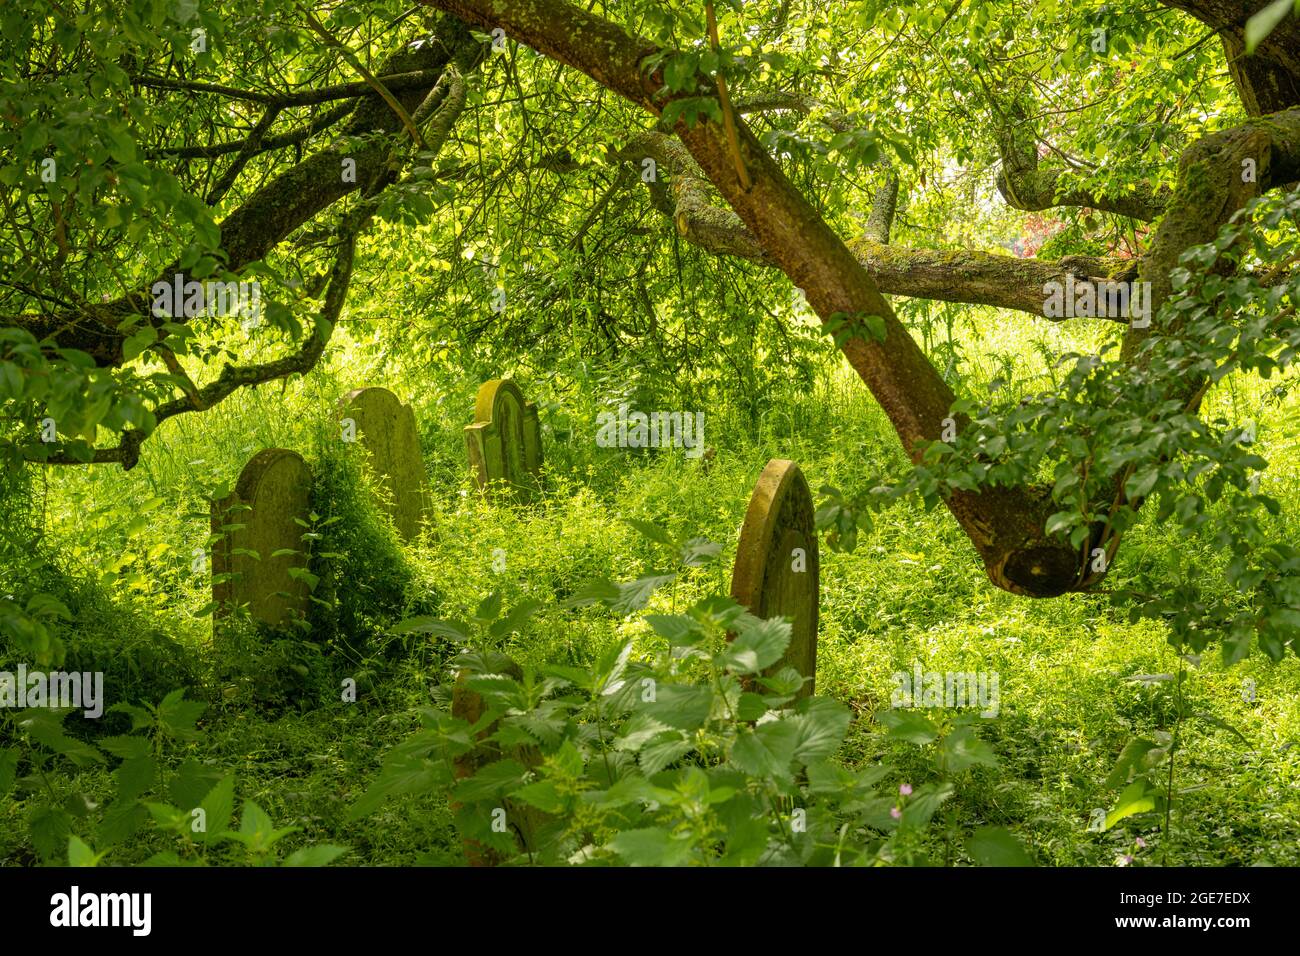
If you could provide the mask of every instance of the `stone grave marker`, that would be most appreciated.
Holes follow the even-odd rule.
[[[771,674],[788,665],[805,677],[815,678],[816,665],[819,587],[819,556],[811,491],[796,462],[775,458],[767,464],[752,493],[740,537],[731,588],[731,597],[759,618],[782,616],[792,619],[792,638],[785,656],[770,670]],[[806,683],[801,695],[813,694],[813,681]]]
[[[505,748],[487,739],[498,731],[498,724],[494,722],[477,734],[475,748],[455,758],[453,762],[456,780],[472,777],[485,765],[506,758],[514,759],[526,767],[532,768],[542,764],[541,754],[536,747],[523,745]],[[505,799],[501,808],[505,812],[504,825],[522,851],[529,852],[537,848],[539,830],[550,818],[540,810],[520,801]],[[460,671],[454,684],[451,715],[474,725],[483,717],[487,706],[481,695],[467,685],[467,671]],[[461,841],[469,865],[478,867],[499,865],[506,858],[493,848],[467,838]],[[499,672],[519,680],[524,676],[516,663],[503,655],[496,654],[494,663]],[[452,803],[453,812],[459,810],[459,804]]]
[[[311,477],[308,466],[297,452],[281,449],[266,449],[253,456],[243,469],[232,494],[212,504],[211,531],[217,537],[212,554],[214,619],[228,614],[231,605],[248,605],[252,620],[272,626],[284,626],[294,611],[305,612],[310,591],[305,581],[290,574],[290,569],[305,567],[305,558],[299,553],[275,555],[279,551],[302,552],[305,528],[294,519],[308,520]]]
[[[465,432],[470,463],[480,490],[488,491],[493,482],[504,480],[525,498],[538,488],[542,457],[540,427],[535,403],[526,401],[518,386],[510,379],[493,379],[483,384],[477,393],[474,423],[466,427]]]
[[[354,433],[345,424],[350,420],[354,427],[355,439],[367,452],[374,475],[385,491],[381,505],[390,517],[401,538],[409,542],[418,535],[427,513],[428,485],[413,411],[386,388],[370,387],[350,391],[340,402],[340,418],[344,425],[344,437]]]

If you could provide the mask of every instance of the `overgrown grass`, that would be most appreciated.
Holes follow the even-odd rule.
[[[106,466],[39,473],[34,490],[46,553],[59,556],[49,580],[75,612],[64,632],[70,667],[107,669],[110,700],[156,700],[175,685],[208,702],[202,736],[188,755],[238,775],[238,792],[265,807],[278,824],[300,826],[294,843],[333,842],[352,847],[350,862],[380,865],[460,861],[446,801],[428,798],[396,802],[360,822],[346,823],[346,810],[372,779],[386,750],[418,727],[412,708],[433,703],[450,650],[427,637],[391,637],[391,625],[414,613],[464,619],[490,591],[500,592],[507,607],[529,598],[543,605],[526,630],[502,647],[524,663],[583,663],[630,633],[648,653],[657,640],[642,622],[559,606],[585,578],[628,579],[659,569],[662,556],[624,520],[653,519],[677,535],[704,535],[724,546],[717,565],[691,571],[655,596],[651,610],[679,608],[729,587],[730,562],[753,481],[771,456],[797,459],[812,485],[857,489],[904,466],[893,432],[864,389],[835,363],[828,363],[816,391],[770,396],[763,412],[723,404],[708,409],[707,442],[718,450],[710,466],[675,453],[598,449],[591,440],[595,410],[604,399],[592,380],[521,382],[544,409],[547,491],[531,506],[487,502],[470,489],[461,430],[471,418],[475,379],[449,372],[431,381],[385,380],[382,363],[355,342],[326,368],[281,390],[263,387],[204,415],[173,419],[146,446],[140,467],[127,475]],[[854,766],[887,760],[903,783],[924,783],[924,756],[887,738],[871,715],[888,704],[897,671],[987,671],[1000,675],[1001,711],[981,728],[1000,758],[1000,767],[967,770],[929,838],[931,859],[961,862],[960,834],[987,822],[1012,828],[1042,863],[1108,865],[1133,852],[1137,863],[1300,865],[1300,661],[1272,665],[1258,656],[1224,669],[1212,648],[1192,671],[1189,709],[1216,719],[1190,721],[1177,760],[1172,838],[1166,847],[1154,814],[1132,817],[1106,833],[1089,829],[1095,811],[1114,802],[1102,783],[1128,738],[1171,727],[1171,682],[1130,677],[1174,673],[1182,665],[1157,624],[1133,623],[1102,594],[1031,602],[990,587],[970,547],[948,514],[909,504],[884,512],[851,555],[823,550],[817,688],[849,704],[858,716],[843,757]],[[307,632],[274,637],[253,632],[213,646],[206,569],[194,570],[193,556],[208,545],[207,500],[229,486],[250,454],[269,445],[299,449],[318,475],[313,508],[332,523],[320,550],[340,555],[318,563],[323,579]],[[384,384],[415,405],[434,499],[429,532],[417,543],[403,548],[370,500],[357,462],[341,450],[333,408],[341,393],[364,384]],[[1282,502],[1300,501],[1296,400],[1230,384],[1210,395],[1206,413],[1237,418],[1259,406],[1259,448],[1271,462],[1264,487]],[[1051,370],[1024,341],[1045,339],[1042,354],[1088,345],[1087,336],[1002,318],[973,333],[986,360],[964,366],[963,389],[976,392],[998,373],[998,351],[1019,355],[1017,390],[1042,387]],[[1148,519],[1130,533],[1107,588],[1119,588],[1136,569],[1192,566],[1208,581],[1221,563],[1204,542],[1183,539]],[[21,805],[9,801],[0,814],[0,862],[30,862]],[[102,802],[113,792],[108,773],[91,769],[55,785]],[[155,835],[112,849],[108,863],[140,862],[166,842]],[[345,678],[357,682],[358,703],[345,703],[337,692]]]

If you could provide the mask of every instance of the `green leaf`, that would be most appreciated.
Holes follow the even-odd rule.
[[[190,814],[190,827],[196,842],[211,844],[225,834],[229,827],[234,808],[234,791],[235,779],[229,775],[222,778],[203,799],[199,805],[202,810],[206,832],[193,832],[194,815]]]
[[[599,603],[610,604],[618,600],[621,593],[618,586],[604,579],[589,579],[578,586],[568,599],[563,602],[562,606],[569,608],[584,606]]]
[[[643,712],[665,725],[687,731],[694,731],[700,728],[708,718],[712,708],[713,692],[710,687],[675,684],[665,684],[657,688],[655,701],[641,705]]]
[[[846,706],[838,701],[823,697],[811,697],[800,701],[796,714],[785,719],[797,732],[794,755],[799,760],[806,763],[832,756],[840,748],[852,719],[852,714]]]
[[[297,850],[284,860],[282,867],[324,867],[341,856],[349,852],[349,848],[331,844],[320,844]]]
[[[492,637],[503,637],[520,629],[541,605],[537,601],[529,599],[521,602],[516,605],[503,617],[495,621],[488,631]]]
[[[1294,7],[1294,0],[1275,0],[1271,4],[1253,15],[1246,21],[1245,32],[1246,54],[1253,54],[1258,46],[1281,22]]]
[[[623,831],[606,844],[630,866],[657,866],[670,867],[684,865],[692,856],[692,846],[689,836],[676,836],[664,829],[655,827]]]
[[[630,518],[625,520],[643,536],[650,541],[675,549],[678,545],[677,541],[670,535],[668,531],[653,522]]]
[[[133,736],[116,736],[100,739],[99,744],[100,748],[112,755],[125,759],[137,758],[149,755],[151,751],[151,746],[148,738]]]
[[[791,642],[792,624],[781,617],[763,620],[747,615],[738,621],[738,636],[729,643],[722,655],[723,666],[736,674],[749,674],[761,672],[780,660]]]
[[[482,800],[496,799],[517,789],[523,782],[528,772],[527,768],[514,759],[501,759],[486,765],[473,776],[459,781],[453,792],[454,797],[458,802],[471,803]]]
[[[501,611],[502,605],[502,599],[499,592],[493,592],[481,601],[474,615],[476,621],[486,624],[497,619]]]
[[[1104,826],[1107,830],[1120,821],[1130,816],[1155,809],[1154,792],[1148,790],[1148,780],[1140,777],[1122,791],[1115,805],[1106,816]]]
[[[559,814],[565,810],[567,803],[565,798],[561,796],[554,780],[543,780],[526,785],[512,792],[511,798],[528,804],[546,813],[553,814]]]
[[[75,835],[70,835],[68,841],[68,865],[74,867],[96,867],[100,858],[84,841]]]
[[[389,629],[391,634],[423,633],[458,642],[468,641],[469,635],[468,627],[458,621],[443,620],[427,616],[418,616],[403,621]]]
[[[963,726],[955,729],[943,739],[940,748],[944,766],[951,772],[959,772],[973,766],[980,765],[991,767],[997,767],[997,759],[988,743],[978,738],[973,727]]]
[[[967,851],[978,865],[991,867],[1026,867],[1035,865],[1033,860],[1018,839],[1003,827],[985,826],[976,830],[968,839],[966,845]]]
[[[923,714],[912,710],[887,710],[877,713],[877,720],[888,729],[889,736],[920,745],[933,743],[939,736],[938,727]]]
[[[154,326],[146,325],[127,337],[123,343],[122,350],[124,362],[129,362],[136,358],[157,341],[158,333]]]
[[[244,836],[257,839],[266,839],[274,830],[273,823],[268,814],[255,802],[251,800],[244,800],[239,832]]]
[[[673,646],[692,646],[704,639],[705,635],[699,628],[694,618],[684,615],[647,614],[644,619],[658,635],[664,638]]]

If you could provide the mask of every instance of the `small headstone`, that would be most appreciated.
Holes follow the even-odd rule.
[[[526,767],[536,767],[543,761],[537,747],[522,745],[504,748],[489,739],[499,730],[497,723],[493,722],[476,736],[475,748],[453,759],[454,773],[457,781],[473,776],[485,765],[501,759],[514,759]],[[538,809],[522,802],[505,799],[500,810],[505,812],[504,823],[522,852],[530,852],[536,849],[538,831],[548,818]],[[481,721],[485,711],[485,703],[480,695],[469,688],[466,682],[467,673],[463,671],[457,675],[452,698],[451,716],[467,721],[471,726]],[[479,867],[500,865],[507,858],[494,849],[472,839],[462,839],[462,845],[469,865]],[[516,663],[500,654],[498,662],[500,672],[516,679],[522,679],[523,673]],[[453,802],[452,811],[458,811],[461,807]]]
[[[427,514],[428,485],[413,411],[388,390],[379,386],[350,391],[340,402],[340,420],[345,423],[351,421],[355,428],[355,440],[367,451],[374,474],[385,490],[383,505],[402,539],[408,542],[417,537]],[[344,436],[352,433],[345,425]]]
[[[814,678],[816,670],[819,586],[819,557],[811,491],[797,464],[788,460],[772,459],[764,469],[752,493],[740,537],[731,588],[731,597],[760,619],[784,615],[792,620],[792,637],[786,656],[771,669],[771,673],[790,665],[805,677]],[[813,694],[813,681],[804,684],[803,694]]]
[[[466,427],[465,432],[469,458],[479,489],[487,491],[494,482],[504,481],[525,497],[538,487],[542,457],[539,419],[535,404],[525,400],[520,390],[511,380],[493,379],[483,384],[477,393],[474,423]]]
[[[277,627],[286,624],[294,612],[305,613],[309,592],[306,581],[289,573],[292,568],[305,568],[303,534],[308,530],[295,520],[307,521],[310,510],[311,475],[308,466],[297,453],[282,449],[267,449],[256,454],[245,466],[231,495],[212,504],[211,526],[216,542],[213,547],[213,596],[216,617],[225,616],[233,605],[247,605],[254,621]]]

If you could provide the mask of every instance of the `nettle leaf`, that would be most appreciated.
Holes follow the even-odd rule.
[[[420,633],[457,642],[466,642],[469,638],[469,631],[466,625],[457,621],[439,619],[427,616],[418,616],[400,622],[389,629],[392,634]]]
[[[620,832],[606,846],[621,857],[626,864],[633,866],[681,866],[691,860],[695,852],[689,836],[674,834],[662,828],[652,827]]]
[[[1018,839],[1005,828],[992,826],[984,826],[976,830],[967,840],[967,851],[975,862],[982,866],[997,867],[1021,867],[1034,866],[1035,862]]]
[[[683,565],[690,567],[702,567],[708,565],[720,554],[722,547],[721,543],[713,542],[703,537],[694,537],[683,543],[680,549],[680,559]]]
[[[587,580],[578,586],[568,599],[561,603],[563,607],[570,608],[579,607],[593,604],[602,603],[609,605],[619,600],[621,592],[618,586],[604,579],[597,578]]]
[[[694,743],[679,731],[669,731],[654,736],[641,747],[638,758],[642,773],[652,776],[692,751],[694,747]]]
[[[487,624],[497,619],[502,609],[502,599],[499,592],[493,592],[481,601],[474,615],[476,621],[483,624]]]
[[[320,844],[298,850],[288,856],[283,862],[282,867],[323,867],[349,852],[349,848],[331,844]]]
[[[936,784],[926,784],[915,791],[903,808],[899,825],[901,829],[919,830],[924,828],[942,804],[956,792],[949,781]]]
[[[618,597],[609,604],[611,610],[622,617],[643,609],[656,589],[676,579],[677,574],[656,574],[641,577],[631,582],[617,585]]]
[[[772,777],[785,779],[790,776],[789,761],[772,749],[768,744],[769,738],[748,730],[742,730],[735,738],[728,756],[731,764],[749,776],[761,779]]]
[[[178,689],[168,694],[157,707],[158,723],[177,739],[193,739],[197,737],[195,726],[198,719],[207,708],[204,702],[184,700],[184,689]]]
[[[703,726],[708,719],[713,706],[714,692],[709,686],[695,686],[676,684],[665,684],[658,687],[655,701],[641,705],[643,712],[665,725],[687,731],[694,731]]]
[[[977,736],[974,728],[966,726],[956,728],[944,738],[939,748],[943,766],[953,772],[959,772],[977,765],[997,767],[997,759],[990,745]]]
[[[796,758],[805,763],[832,756],[841,745],[852,719],[852,714],[845,705],[833,699],[821,697],[811,697],[799,702],[795,715],[786,719],[798,732],[794,753]]]
[[[568,799],[560,794],[557,784],[552,780],[545,780],[528,784],[515,790],[511,794],[512,799],[519,800],[548,814],[557,815],[565,811],[568,805]]]
[[[523,626],[541,606],[539,602],[530,599],[519,602],[504,616],[494,621],[489,630],[490,636],[500,638],[520,630]]]
[[[453,791],[455,799],[462,802],[469,803],[499,798],[512,792],[523,784],[529,771],[515,759],[507,758],[486,765],[473,776],[459,781]]]
[[[678,547],[678,541],[665,529],[651,521],[630,518],[624,520],[648,540],[674,549]]]
[[[939,737],[939,728],[923,714],[913,710],[887,710],[876,713],[877,720],[888,729],[889,736],[920,745],[932,743]]]
[[[671,646],[694,646],[706,637],[695,619],[686,615],[647,614],[644,619],[658,635],[666,639]]]
[[[750,674],[762,671],[774,664],[782,657],[789,645],[792,633],[792,623],[782,617],[763,620],[748,615],[737,620],[738,635],[729,644],[720,657],[722,665],[732,672],[739,674]]]

